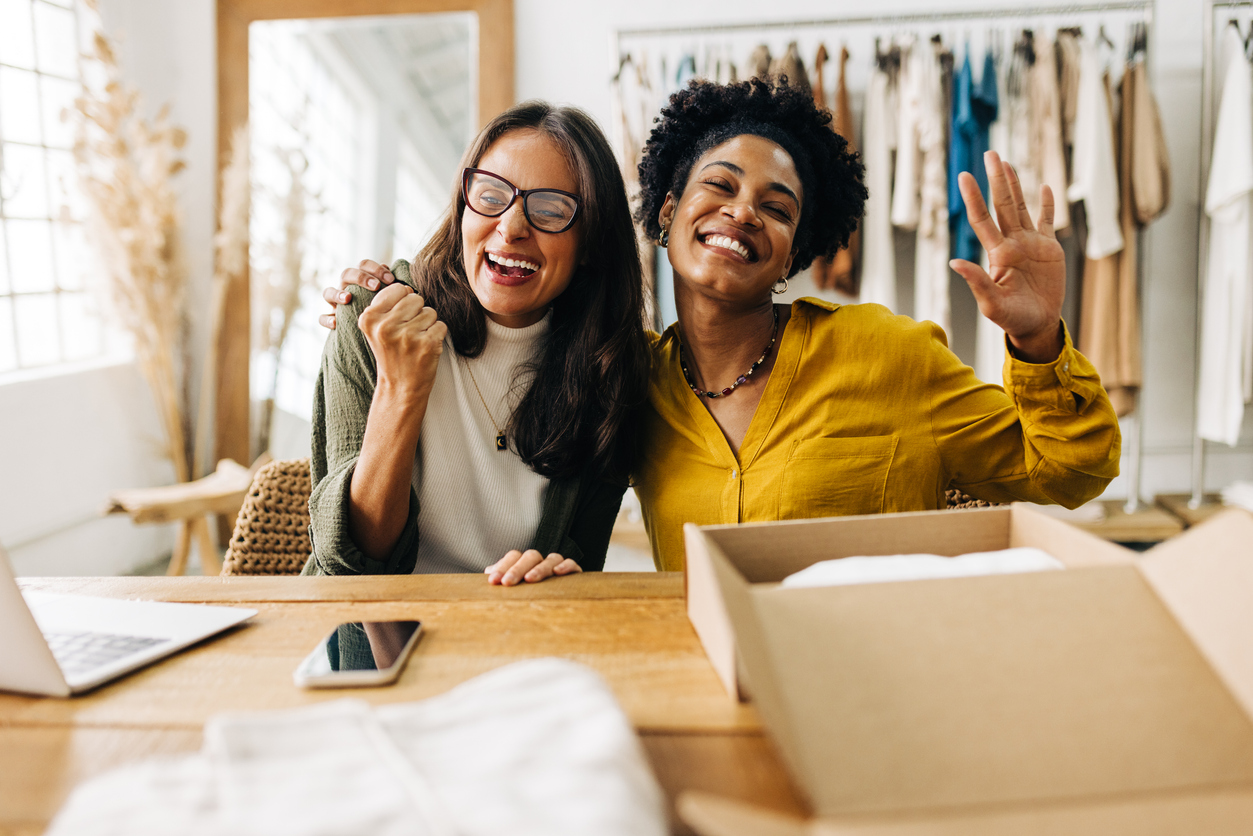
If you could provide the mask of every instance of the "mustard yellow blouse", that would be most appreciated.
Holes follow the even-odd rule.
[[[943,329],[929,322],[918,323],[873,304],[844,305],[803,298],[793,304],[791,317],[779,341],[777,359],[737,457],[710,414],[685,382],[679,364],[679,343],[673,326],[654,340],[654,368],[646,417],[647,453],[635,480],[658,570],[681,570],[684,564],[683,523],[716,524],[943,508],[949,486],[989,501],[1023,500],[1074,507],[1098,495],[1118,472],[1120,440],[1119,424],[1093,365],[1074,348],[1067,332],[1063,351],[1056,362],[1035,366],[1006,355],[1003,388],[983,383],[948,349]]]

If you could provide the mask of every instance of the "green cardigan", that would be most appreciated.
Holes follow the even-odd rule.
[[[310,503],[312,553],[303,570],[304,575],[409,574],[415,569],[420,535],[420,510],[416,493],[411,486],[408,514],[401,534],[390,555],[379,561],[365,556],[351,539],[348,522],[349,488],[363,441],[367,418],[377,380],[376,360],[357,324],[357,318],[376,294],[354,286],[352,302],[337,308],[336,328],[326,342],[316,388],[313,414],[311,472],[313,487]],[[626,487],[591,476],[550,481],[537,527],[529,546],[545,555],[556,552],[577,562],[586,571],[602,570],[610,536]],[[412,286],[408,263],[402,260],[391,268],[398,281]],[[476,525],[474,519],[465,519],[466,526]]]

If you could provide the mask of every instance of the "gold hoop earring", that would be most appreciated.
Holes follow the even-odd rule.
[[[771,290],[773,294],[780,295],[787,292],[789,285],[789,280],[786,276],[782,277],[773,284]],[[783,285],[782,288],[777,287],[781,281]]]
[[[661,233],[658,239],[658,245],[662,248],[667,248],[669,239],[669,230],[668,226],[663,226]]]

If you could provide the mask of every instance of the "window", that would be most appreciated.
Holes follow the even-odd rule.
[[[411,261],[432,235],[448,202],[447,191],[429,172],[429,168],[412,142],[402,138],[400,142],[396,175],[396,201],[393,226],[392,259],[401,258]]]
[[[0,379],[9,372],[93,358],[105,353],[109,340],[95,311],[95,301],[84,285],[84,273],[89,261],[83,233],[83,207],[78,194],[72,154],[73,124],[62,117],[80,91],[79,48],[79,19],[72,0],[0,0]]]

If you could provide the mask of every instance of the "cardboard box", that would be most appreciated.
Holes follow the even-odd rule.
[[[733,694],[743,679],[790,772],[813,806],[813,822],[790,822],[708,796],[689,796],[682,806],[685,818],[705,836],[801,833],[934,834],[1252,834],[1253,825],[1253,518],[1240,511],[1222,515],[1137,559],[1132,554],[1019,505],[1004,508],[688,529],[689,616]],[[808,589],[780,589],[777,580],[818,560],[841,556],[926,551],[947,555],[1024,545],[1040,547],[1068,565],[1066,571]]]

